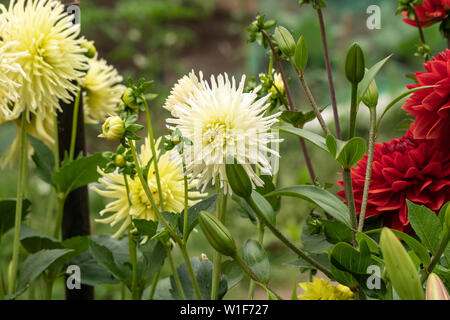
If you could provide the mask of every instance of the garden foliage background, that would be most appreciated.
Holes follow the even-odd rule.
[[[238,76],[244,74],[256,76],[267,68],[268,58],[257,44],[247,44],[247,27],[258,12],[270,13],[269,19],[275,19],[281,24],[292,30],[296,38],[302,33],[308,44],[310,56],[307,77],[311,88],[320,106],[329,105],[330,101],[317,22],[310,6],[299,7],[296,0],[81,0],[82,34],[94,41],[100,56],[116,67],[125,79],[130,76],[136,79],[142,76],[155,81],[152,92],[159,92],[160,96],[150,107],[158,110],[154,119],[156,135],[165,134],[164,120],[169,114],[162,106],[171,86],[182,75],[193,69],[202,71],[208,79],[209,75],[225,72]],[[404,76],[413,70],[421,70],[422,58],[411,55],[418,41],[417,31],[403,23],[399,17],[393,14],[397,6],[397,0],[329,0],[326,12],[326,24],[342,126],[346,127],[349,102],[349,92],[343,69],[346,50],[355,40],[364,49],[369,66],[393,52],[394,56],[376,79],[380,93],[381,105],[400,92],[406,83],[412,83]],[[299,165],[301,154],[295,137],[287,137],[281,145],[280,185],[306,184],[309,179],[305,165]],[[33,228],[44,230],[54,223],[46,211],[50,188],[36,176],[30,176],[28,193],[34,206],[33,215],[40,216],[30,220]],[[293,203],[300,200],[284,199],[283,214],[278,217],[277,224],[290,238],[301,242],[301,225],[310,208],[306,201],[301,208]],[[387,116],[379,143],[401,135],[409,124],[405,113],[399,106]],[[239,244],[256,232],[248,220],[239,218],[241,211],[232,203],[228,220]],[[332,163],[316,149],[311,148],[312,159],[316,167],[324,170],[320,175],[322,185],[338,180],[338,167],[324,165]],[[15,197],[16,192],[17,168],[2,168],[0,172],[0,199]],[[273,266],[289,261],[290,252],[268,234],[264,242]],[[273,267],[271,283],[277,291],[288,298],[292,285],[292,275],[281,268]],[[95,138],[101,130],[97,125],[87,125],[87,144],[89,153],[114,149],[105,139]],[[201,233],[194,233],[189,245],[192,258],[203,253],[212,257],[212,250]],[[366,27],[367,7],[373,4],[379,5],[381,9],[381,30],[370,30]],[[424,29],[428,44],[438,52],[444,50],[445,44],[435,26]],[[6,150],[16,133],[15,125],[1,125],[0,130],[0,155]],[[96,299],[113,299],[121,297],[119,285],[104,285],[96,288]],[[98,217],[98,212],[105,206],[104,199],[91,191],[90,195],[91,219]],[[248,286],[244,281],[228,293],[224,299],[246,299]],[[368,111],[363,107],[357,116],[366,119],[358,122],[358,135],[363,136],[368,133]],[[110,226],[97,224],[92,222],[91,227],[94,234],[110,233]],[[1,246],[0,251],[0,261],[7,263],[11,254],[11,246]],[[54,299],[64,298],[63,282],[57,282],[54,291]],[[295,96],[298,106],[308,109],[305,96]],[[325,119],[332,123],[331,106],[324,111]],[[292,86],[299,88],[298,79],[292,74]],[[5,244],[12,241],[12,234],[8,233],[3,240]],[[314,120],[306,127],[321,129]],[[162,277],[167,276],[171,271],[167,269],[162,271]],[[297,280],[301,281],[307,274],[301,275],[297,272]],[[181,257],[175,256],[176,262],[181,262]],[[8,0],[0,0],[0,3],[8,4]],[[298,94],[303,90],[293,90]],[[260,292],[262,298],[266,293]]]

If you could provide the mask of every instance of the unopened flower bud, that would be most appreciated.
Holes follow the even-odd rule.
[[[249,198],[252,192],[252,186],[251,181],[247,173],[242,165],[235,163],[230,164],[226,164],[226,172],[227,178],[233,192],[237,195],[245,199]]]
[[[345,73],[347,78],[350,82],[354,84],[358,84],[363,79],[365,72],[365,64],[364,55],[362,50],[360,46],[356,43],[354,43],[347,53],[345,68]]]
[[[381,238],[380,243],[386,270],[394,288],[402,300],[423,300],[424,296],[422,287],[416,267],[405,249],[398,238],[396,236],[390,229],[384,228],[381,233]]]
[[[102,134],[98,135],[109,140],[117,140],[122,138],[125,131],[124,124],[122,120],[119,116],[110,116],[112,117],[108,117],[102,126]]]
[[[124,167],[126,163],[126,161],[124,157],[122,155],[118,154],[117,154],[114,159],[114,162],[117,167]]]
[[[271,93],[273,94],[277,94],[278,92],[279,91],[282,95],[284,92],[284,83],[280,73],[276,73],[272,76],[274,77],[273,85],[270,90]]]
[[[139,106],[136,102],[133,94],[133,90],[131,88],[127,88],[124,92],[122,96],[122,100],[128,107],[133,109],[137,109]]]
[[[199,224],[204,234],[208,241],[215,250],[222,254],[227,256],[231,256],[235,255],[236,251],[236,245],[234,240],[227,228],[215,217],[205,211],[201,211],[198,217]]]
[[[376,108],[378,101],[379,95],[377,86],[375,80],[373,80],[369,86],[365,94],[363,95],[362,100],[365,105],[370,108]]]
[[[281,51],[283,52],[283,54],[290,58],[290,57],[294,56],[295,51],[296,47],[296,44],[292,35],[287,29],[281,26],[275,28],[275,38]]]
[[[426,300],[450,300],[449,294],[448,293],[444,285],[441,280],[435,273],[431,273],[428,277],[426,289]]]
[[[90,58],[94,58],[97,52],[93,41],[86,41],[80,44],[81,47],[86,49],[87,51],[83,54],[87,57]]]

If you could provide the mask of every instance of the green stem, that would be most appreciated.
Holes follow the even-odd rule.
[[[188,253],[186,248],[183,244],[183,246],[180,246],[187,268],[191,278],[196,296],[198,300],[202,300],[202,297],[199,286],[192,267]]]
[[[425,267],[425,272],[422,276],[421,279],[422,283],[426,280],[428,276],[433,270],[436,265],[440,260],[442,255],[448,244],[450,239],[450,229],[447,229],[444,234],[437,250],[434,256],[432,257],[430,265],[426,268]]]
[[[69,153],[69,160],[73,160],[74,158],[75,147],[77,134],[77,130],[78,116],[80,103],[81,95],[82,89],[81,91],[81,86],[79,86],[78,89],[77,95],[75,100],[73,114],[72,118],[71,139]]]
[[[152,282],[152,285],[151,290],[149,296],[149,300],[153,300],[156,290],[158,282],[160,277],[161,272],[161,268],[156,274]]]
[[[369,138],[368,153],[366,170],[364,187],[360,213],[359,220],[358,231],[361,232],[363,231],[364,224],[369,192],[371,176],[373,163],[375,136],[376,112],[376,108],[370,108],[370,121]]]
[[[184,156],[182,156],[183,179],[184,181],[184,210],[183,231],[183,243],[186,243],[187,239],[188,227],[188,222],[189,196],[189,189],[188,180],[186,172],[186,166]]]
[[[169,224],[165,218],[162,215],[154,200],[150,189],[147,182],[144,177],[143,174],[133,141],[129,140],[128,139],[128,143],[132,152],[133,159],[136,166],[136,170],[142,186],[147,197],[151,204],[158,219],[164,226],[168,231],[174,240],[178,243],[182,243],[182,240]]]
[[[313,258],[307,255],[307,253],[297,246],[283,235],[282,232],[277,229],[260,210],[254,201],[250,198],[246,200],[257,216],[259,220],[263,222],[279,240],[285,244],[286,246],[300,257],[325,274],[328,278],[332,279],[332,272]]]
[[[168,244],[164,244],[164,245],[166,249],[167,255],[169,262],[173,275],[177,290],[182,300],[185,300],[185,296],[181,284],[176,268],[174,264],[172,255],[171,250]]]
[[[45,287],[44,288],[44,300],[50,300],[52,299],[53,285],[54,280],[44,278]]]
[[[222,257],[219,252],[215,251],[214,253],[213,268],[212,284],[211,297],[212,300],[218,300],[218,292],[220,279],[221,267],[221,263]],[[220,201],[218,204],[218,218],[224,225],[225,223],[227,207],[227,196],[221,190]]]
[[[57,192],[57,215],[53,234],[54,238],[59,239],[62,222],[63,215],[65,202],[66,198],[62,196],[60,196]]]
[[[164,202],[162,192],[158,163],[157,155],[155,145],[154,137],[151,120],[149,107],[146,100],[144,98],[144,102],[146,111],[146,117],[147,123],[150,142],[150,145],[153,156],[153,160],[155,173],[155,176],[157,184],[158,191],[161,211],[164,211]]]
[[[18,266],[20,250],[20,235],[22,215],[23,195],[27,179],[26,173],[27,169],[26,168],[28,164],[28,145],[26,133],[27,122],[25,113],[22,113],[20,136],[20,165],[18,182],[16,203],[13,248],[12,258],[9,266],[8,283],[8,293],[13,295],[15,288],[16,278]]]
[[[263,245],[264,233],[264,225],[260,222],[258,222],[258,242],[262,245]],[[249,286],[248,299],[249,300],[253,300],[254,296],[255,288],[256,288],[256,284],[252,279]]]
[[[232,258],[234,259],[237,264],[241,267],[243,271],[249,275],[252,280],[261,284],[265,286],[267,289],[269,291],[276,296],[278,300],[283,300],[283,298],[281,297],[272,289],[265,283],[260,279],[258,277],[238,254],[235,254]]]
[[[131,229],[131,225],[128,231],[128,238],[130,257],[130,262],[132,266],[132,282],[131,287],[132,298],[135,300],[140,300],[140,296],[139,291],[137,285],[137,280],[138,270],[137,259],[136,244],[133,239]]]
[[[356,235],[354,230],[356,230],[357,226],[357,222],[355,204],[353,188],[352,183],[351,173],[351,169],[349,168],[344,168],[343,173],[343,177],[345,188],[345,192],[347,204],[348,208],[349,208],[350,218],[352,229],[352,242],[355,247],[356,245]]]
[[[349,131],[349,135],[348,139],[352,139],[355,135],[356,125],[357,105],[357,92],[358,84],[352,84],[351,91],[351,101],[350,120]]]
[[[121,286],[121,300],[125,300],[126,298],[126,289],[125,289],[126,287],[124,283],[122,283]]]

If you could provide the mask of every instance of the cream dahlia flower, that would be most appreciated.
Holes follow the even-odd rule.
[[[58,99],[68,103],[72,99],[70,95],[75,93],[78,87],[72,81],[81,81],[83,74],[83,70],[87,69],[87,58],[83,53],[86,49],[81,48],[80,44],[86,40],[78,38],[80,30],[78,24],[73,24],[72,19],[65,10],[63,5],[59,2],[54,0],[11,0],[8,8],[0,4],[1,16],[4,26],[0,35],[4,42],[15,42],[14,52],[27,52],[28,54],[17,59],[24,72],[15,74],[12,80],[21,85],[18,91],[21,100],[14,104],[4,117],[9,121],[18,118],[22,111],[26,110],[29,121],[32,113],[47,115],[59,108]]]
[[[215,185],[215,178],[219,177],[221,187],[225,193],[231,193],[231,189],[228,183],[225,167],[226,163],[234,158],[242,164],[250,177],[253,187],[262,186],[263,182],[254,171],[252,166],[259,168],[262,174],[272,174],[272,169],[269,157],[279,157],[278,152],[271,148],[281,141],[271,131],[271,127],[278,122],[277,118],[280,114],[265,116],[266,109],[270,106],[267,102],[269,95],[257,100],[257,92],[260,87],[249,93],[244,93],[245,75],[241,80],[237,88],[234,76],[230,81],[227,74],[216,77],[211,76],[211,83],[201,81],[200,86],[193,89],[193,93],[189,95],[185,103],[178,103],[173,106],[172,118],[167,119],[168,128],[172,130],[179,129],[183,137],[187,138],[193,142],[192,146],[186,145],[184,154],[187,166],[187,173],[198,180],[198,188],[203,191],[211,180]]]
[[[128,228],[133,218],[157,221],[157,217],[154,210],[143,189],[141,182],[137,176],[132,179],[128,176],[127,177],[130,192],[128,196],[127,193],[123,176],[117,172],[109,173],[105,173],[100,170],[99,172],[103,177],[98,181],[107,188],[101,189],[93,187],[93,190],[103,197],[115,199],[106,206],[100,213],[101,217],[106,213],[112,212],[114,214],[102,219],[96,219],[96,222],[108,224],[112,227],[121,222],[122,224],[113,237],[117,238]],[[169,152],[160,156],[159,146],[161,140],[156,141],[158,165],[165,211],[177,213],[184,209],[184,181],[183,174],[180,168],[180,163],[175,160],[170,159]],[[148,184],[153,195],[156,205],[160,207],[156,178],[154,172],[153,162],[148,171]],[[150,141],[147,137],[144,144],[141,147],[139,158],[141,165],[147,164],[152,157]],[[189,206],[198,202],[198,198],[205,196],[199,192],[191,191],[189,194]]]
[[[94,58],[89,61],[89,69],[83,82],[83,106],[85,114],[86,123],[96,123],[104,121],[108,115],[115,115],[123,93],[126,87],[120,84],[123,79],[115,68],[107,64],[106,60]]]
[[[199,77],[196,76],[194,71],[192,71],[187,75],[183,76],[173,87],[168,98],[165,103],[164,108],[171,112],[173,116],[177,116],[173,113],[175,109],[174,106],[179,103],[186,104],[188,99],[194,92],[194,88],[199,89],[203,80],[202,72],[199,73]]]

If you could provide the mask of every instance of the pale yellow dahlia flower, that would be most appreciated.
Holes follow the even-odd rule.
[[[303,300],[353,300],[354,294],[348,287],[341,285],[335,286],[331,284],[327,281],[321,278],[314,278],[313,282],[299,283],[299,286],[303,289],[304,293],[299,295],[299,298]]]
[[[67,103],[72,99],[71,95],[77,91],[77,86],[73,81],[80,82],[84,74],[82,70],[87,69],[87,57],[83,54],[86,50],[79,45],[86,40],[79,39],[79,25],[73,24],[71,16],[66,12],[64,7],[59,1],[51,0],[11,0],[8,9],[4,5],[0,5],[1,14],[0,19],[4,20],[4,27],[0,35],[4,42],[15,42],[14,52],[28,52],[27,56],[21,56],[17,61],[25,72],[15,74],[12,80],[21,85],[18,91],[21,100],[14,104],[4,117],[7,121],[18,118],[23,111],[27,111],[27,120],[30,121],[31,113],[49,116],[59,108],[59,99]]]
[[[168,128],[172,130],[179,129],[183,137],[188,138],[193,144],[184,146],[188,174],[198,180],[198,187],[203,191],[211,180],[215,185],[215,178],[219,177],[221,187],[225,193],[231,193],[225,169],[226,163],[234,158],[243,165],[251,180],[253,187],[262,186],[263,182],[253,170],[252,165],[260,169],[261,174],[272,174],[271,158],[279,157],[276,146],[280,141],[271,130],[272,126],[278,122],[277,118],[279,114],[265,116],[266,110],[269,106],[267,102],[269,95],[257,100],[257,92],[260,87],[249,93],[244,93],[245,75],[237,86],[234,77],[230,80],[225,73],[216,78],[212,76],[210,84],[205,81],[200,81],[200,87],[193,87],[193,93],[188,96],[185,103],[178,103],[173,106],[172,118],[167,119]]]
[[[183,104],[187,104],[187,100],[194,92],[194,88],[200,89],[203,78],[202,72],[200,72],[198,78],[193,70],[187,75],[183,76],[172,88],[170,94],[165,103],[164,108],[171,112],[173,116],[177,116],[173,113],[175,109],[174,106],[179,103]]]
[[[83,82],[83,106],[85,114],[85,121],[88,123],[96,123],[104,121],[108,115],[116,115],[118,105],[121,101],[121,97],[126,87],[120,84],[123,79],[115,68],[107,64],[106,60],[94,58],[89,60],[89,69]]]
[[[98,181],[107,188],[101,189],[93,187],[93,190],[103,197],[115,199],[106,206],[99,214],[102,216],[110,212],[114,213],[104,219],[96,219],[96,222],[108,224],[112,227],[121,222],[122,224],[113,237],[117,238],[128,228],[133,218],[157,221],[157,217],[153,208],[145,193],[141,183],[137,176],[132,179],[127,175],[130,193],[127,194],[124,178],[125,177],[117,172],[109,173],[105,173],[100,170],[99,172],[103,177]],[[160,152],[159,147],[161,139],[156,142],[158,165],[165,211],[177,213],[181,212],[184,208],[184,183],[182,170],[180,168],[180,163],[175,160],[170,159],[169,152],[159,156]],[[154,172],[154,167],[153,162],[148,171],[148,183],[156,204],[159,208],[160,206],[156,178]],[[144,144],[141,147],[139,158],[141,165],[146,165],[152,157],[150,141],[147,137]],[[195,200],[206,195],[197,192],[189,191],[189,207],[199,201]]]

